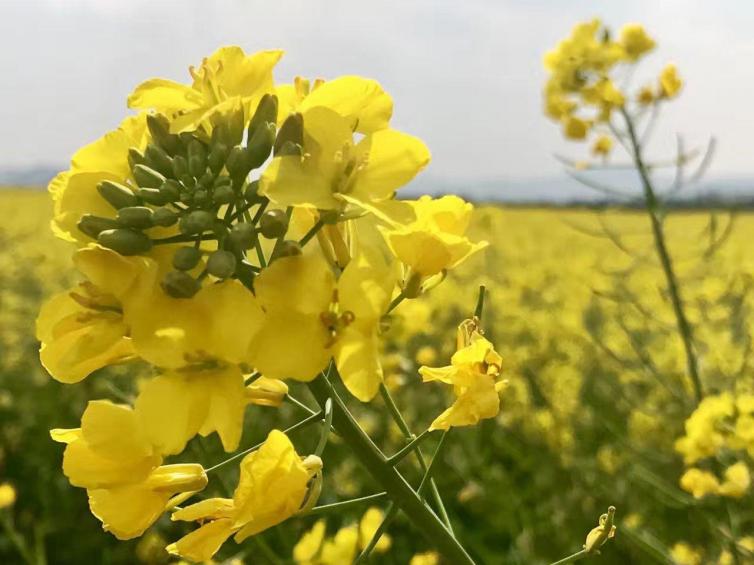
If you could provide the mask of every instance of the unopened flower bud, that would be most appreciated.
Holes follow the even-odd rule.
[[[177,202],[180,198],[182,188],[180,183],[174,179],[167,179],[160,188],[160,192],[164,199],[168,202]]]
[[[159,188],[166,180],[165,176],[153,169],[145,165],[136,165],[133,170],[133,175],[138,186],[145,188]]]
[[[244,198],[248,204],[254,204],[260,202],[260,197],[258,194],[259,184],[259,180],[255,180],[248,184],[244,192]]]
[[[242,142],[245,126],[245,116],[243,107],[239,107],[228,114],[227,119],[227,134],[228,136],[227,141],[230,146],[236,145]]]
[[[215,176],[211,169],[207,168],[202,176],[198,178],[198,184],[205,189],[210,189],[214,184]]]
[[[190,235],[199,234],[212,228],[215,217],[212,213],[204,210],[195,210],[182,217],[179,223],[179,230],[186,235]]]
[[[141,232],[126,228],[105,230],[99,233],[97,240],[103,246],[113,250],[124,256],[135,255],[144,253],[150,250],[152,246],[152,242],[150,238]]]
[[[244,147],[237,145],[231,149],[226,162],[226,167],[231,176],[237,178],[246,176],[251,169],[248,153]]]
[[[164,149],[155,144],[149,144],[145,150],[144,159],[144,164],[166,176],[171,176],[173,171],[172,168],[172,160]]]
[[[287,232],[289,221],[287,214],[282,210],[275,209],[277,210],[267,210],[262,216],[259,224],[262,235],[269,239],[275,239],[283,236]]]
[[[180,141],[177,135],[169,133],[169,122],[165,116],[148,114],[146,119],[148,128],[154,141],[171,155],[175,155],[182,149]]]
[[[145,159],[144,155],[137,147],[131,147],[128,151],[128,158],[129,168],[132,169],[138,164],[145,164]]]
[[[303,135],[304,127],[303,116],[299,113],[294,113],[289,116],[282,125],[276,139],[274,146],[274,154],[277,155],[285,143],[289,141],[300,146],[303,146]]]
[[[203,143],[197,139],[193,139],[188,146],[188,158],[189,172],[195,177],[200,177],[205,171],[207,164],[207,155],[205,147]]]
[[[140,229],[152,227],[153,210],[151,208],[144,206],[136,206],[132,207],[121,208],[117,213],[117,221],[125,227]]]
[[[281,157],[290,156],[299,156],[299,157],[303,155],[303,147],[300,145],[292,141],[285,141],[279,149],[279,150],[275,152],[275,156]]]
[[[88,214],[84,214],[79,221],[77,225],[80,231],[93,239],[97,239],[98,235],[103,231],[111,229],[116,229],[121,227],[116,220],[111,219]]]
[[[174,268],[180,271],[188,271],[196,267],[201,259],[202,255],[201,251],[193,247],[180,247],[174,254],[172,263]]]
[[[231,230],[229,236],[230,241],[238,250],[245,250],[250,248],[253,246],[256,239],[256,235],[254,227],[250,224],[245,222],[241,222],[234,225]]]
[[[101,182],[97,185],[97,189],[101,196],[112,206],[117,209],[130,206],[135,206],[139,204],[138,199],[132,190],[121,184],[107,180]]]
[[[179,178],[182,185],[188,190],[193,190],[196,185],[196,181],[194,177],[187,173],[183,175]]]
[[[212,198],[214,203],[219,204],[227,204],[231,202],[235,199],[235,194],[233,190],[230,185],[225,184],[221,185],[214,190]]]
[[[262,96],[248,127],[248,139],[252,138],[256,130],[270,123],[274,125],[277,121],[278,105],[278,98],[274,95],[266,94]]]
[[[193,199],[193,203],[197,206],[203,206],[209,203],[210,199],[209,195],[207,191],[203,189],[198,189],[194,192]]]
[[[219,174],[225,165],[225,162],[228,154],[228,150],[226,145],[222,143],[213,145],[208,158],[208,165],[214,174]]]
[[[217,218],[213,223],[212,230],[216,238],[220,241],[224,240],[227,235],[229,231],[228,227],[225,222]]]
[[[155,209],[152,218],[152,222],[155,226],[168,227],[174,225],[178,220],[178,215],[173,211],[167,208],[162,207]]]
[[[303,251],[300,245],[297,241],[290,240],[286,240],[281,243],[278,247],[275,256],[277,258],[297,256],[301,255]]]
[[[235,256],[231,252],[223,250],[218,250],[211,254],[207,261],[207,271],[212,275],[221,279],[226,279],[231,277],[235,272],[237,261]]]
[[[249,140],[246,151],[248,164],[251,170],[260,167],[266,161],[269,156],[275,141],[276,133],[276,128],[274,123],[268,123],[257,129]]]
[[[184,175],[188,174],[188,164],[187,160],[184,156],[180,155],[176,155],[172,161],[172,166],[173,176],[180,179]]]
[[[165,276],[161,282],[161,286],[166,294],[174,298],[192,298],[200,289],[200,283],[186,272],[180,271],[170,271]]]
[[[162,206],[168,202],[164,193],[158,189],[152,188],[139,188],[137,191],[138,196],[147,203],[152,204],[158,206]]]

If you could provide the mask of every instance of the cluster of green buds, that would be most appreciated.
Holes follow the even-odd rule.
[[[173,268],[162,281],[163,289],[175,298],[190,298],[201,288],[202,281],[209,275],[219,279],[237,278],[251,289],[255,274],[264,266],[259,237],[277,240],[273,258],[302,252],[296,241],[285,241],[290,216],[283,210],[267,210],[268,200],[258,194],[258,181],[249,181],[250,173],[264,164],[272,151],[276,155],[302,154],[303,122],[301,114],[292,114],[277,131],[278,100],[274,95],[264,95],[247,127],[242,108],[214,120],[211,136],[202,130],[177,134],[170,132],[168,119],[159,115],[149,115],[146,120],[152,139],[143,152],[135,148],[129,149],[129,159],[134,185],[105,180],[97,186],[99,193],[116,211],[115,219],[86,214],[79,220],[78,229],[102,245],[124,255],[146,254],[156,244],[189,244],[178,247],[173,257]],[[151,228],[172,228],[176,235],[155,238]],[[257,249],[260,267],[247,262],[246,254],[249,249]],[[202,242],[217,241],[216,249],[208,251]]]

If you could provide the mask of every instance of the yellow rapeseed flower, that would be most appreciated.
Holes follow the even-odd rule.
[[[680,480],[680,485],[682,489],[690,493],[696,498],[702,498],[708,494],[712,494],[716,495],[720,493],[720,484],[718,478],[711,472],[692,467],[685,471]]]
[[[595,155],[604,156],[608,156],[613,146],[613,141],[611,137],[603,135],[596,139],[592,147],[592,153]]]
[[[723,481],[718,492],[723,496],[734,498],[741,498],[747,494],[751,485],[751,479],[749,470],[747,466],[742,460],[724,469]]]
[[[637,23],[631,23],[623,26],[620,31],[619,37],[619,41],[625,52],[627,60],[634,62],[655,47],[656,43],[646,32],[643,26]]]
[[[668,64],[662,71],[659,78],[660,93],[660,97],[667,98],[673,98],[679,93],[683,85],[682,79],[678,76],[677,67],[673,64]]]
[[[15,502],[17,497],[15,488],[8,482],[0,484],[0,510],[13,506]]]

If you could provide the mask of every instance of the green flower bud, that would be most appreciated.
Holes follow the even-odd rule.
[[[252,137],[250,137],[247,145],[248,163],[251,169],[255,169],[263,164],[269,156],[275,141],[276,131],[275,123],[269,123],[256,129]]]
[[[230,230],[229,239],[232,245],[239,250],[245,250],[253,247],[256,239],[256,233],[253,225],[245,222],[241,222],[234,225]]]
[[[222,143],[213,145],[208,158],[208,165],[214,174],[219,174],[225,165],[226,160],[228,153],[228,146]]]
[[[216,219],[212,226],[212,230],[218,240],[222,241],[228,234],[229,230],[225,222],[219,219]]]
[[[117,213],[117,221],[125,227],[140,229],[148,228],[153,226],[152,220],[153,216],[153,211],[151,208],[143,206],[131,207],[121,208]]]
[[[155,226],[169,227],[177,223],[178,219],[178,215],[173,211],[166,208],[163,207],[155,209],[153,214],[152,221]]]
[[[204,210],[195,210],[182,217],[179,222],[179,230],[186,235],[192,235],[199,234],[212,228],[215,217],[212,213]]]
[[[131,147],[128,151],[128,158],[129,168],[132,169],[138,164],[145,164],[145,157],[139,149],[135,147]]]
[[[147,146],[145,153],[145,160],[144,164],[166,176],[171,176],[173,172],[172,161],[168,154],[160,147],[152,143]]]
[[[188,158],[189,172],[195,177],[200,177],[205,171],[207,164],[207,156],[205,146],[199,140],[193,139],[188,146]]]
[[[192,297],[200,290],[201,286],[199,282],[187,273],[180,271],[170,271],[165,276],[161,282],[161,286],[166,294],[174,298],[182,298],[187,299]]]
[[[196,179],[188,173],[183,175],[179,179],[181,183],[186,189],[190,191],[194,189],[196,185]]]
[[[248,184],[244,192],[244,198],[248,204],[254,204],[260,202],[261,198],[258,194],[259,184],[259,180],[255,180]]]
[[[301,255],[303,251],[300,245],[297,241],[290,240],[286,240],[281,243],[278,247],[276,252],[274,258],[278,258],[296,256]]]
[[[288,141],[298,145],[303,146],[304,142],[303,137],[304,127],[303,116],[299,113],[294,113],[289,116],[282,125],[278,133],[277,138],[274,144],[274,154],[277,155],[284,144]]]
[[[172,166],[173,176],[176,178],[180,178],[184,175],[188,175],[188,161],[184,156],[180,155],[176,155],[172,161]]]
[[[262,235],[269,239],[275,239],[283,236],[287,232],[289,221],[287,214],[282,210],[267,210],[262,216],[259,224]]]
[[[207,168],[203,175],[197,179],[199,184],[206,189],[210,189],[214,184],[215,176],[211,169]]]
[[[136,165],[133,170],[133,175],[136,182],[141,188],[159,188],[166,180],[165,176],[153,169],[144,165]]]
[[[141,232],[126,228],[105,230],[99,233],[97,240],[102,246],[109,248],[125,256],[141,254],[149,251],[152,247],[152,242],[150,238]]]
[[[248,129],[248,139],[252,138],[256,130],[269,124],[277,124],[278,100],[275,95],[265,94],[261,99],[249,124]]]
[[[299,157],[303,155],[303,147],[300,145],[291,141],[285,141],[279,149],[279,150],[275,152],[275,156],[283,157],[286,156],[292,156],[294,155]]]
[[[182,145],[178,136],[170,133],[168,119],[161,115],[155,115],[149,114],[146,119],[148,128],[154,141],[171,155],[175,155],[181,151]]]
[[[124,207],[139,205],[139,201],[137,197],[131,189],[121,184],[107,180],[101,182],[97,185],[97,189],[101,196],[112,206],[116,209]]]
[[[223,250],[218,250],[211,254],[207,261],[207,271],[212,275],[221,279],[226,279],[231,277],[235,272],[237,261],[235,256],[231,252]]]
[[[219,204],[228,204],[235,200],[235,194],[231,186],[226,184],[222,184],[214,190],[212,198],[214,203]]]
[[[182,186],[177,180],[173,179],[167,179],[159,189],[164,199],[168,202],[177,202],[180,198],[182,190]]]
[[[227,125],[228,137],[226,141],[229,146],[237,145],[242,142],[245,126],[244,108],[240,107],[228,114],[227,119]]]
[[[200,262],[202,255],[201,251],[193,247],[180,247],[174,254],[172,263],[174,268],[180,271],[188,271],[195,268]]]
[[[193,204],[194,198],[193,193],[191,192],[182,192],[180,198],[180,202],[184,204],[191,205]]]
[[[116,220],[111,219],[88,214],[84,214],[77,224],[77,226],[81,232],[95,240],[102,231],[119,228],[120,226]]]
[[[152,204],[157,206],[161,206],[167,203],[166,197],[163,192],[158,189],[152,188],[139,188],[137,192],[138,196],[147,203]]]
[[[201,189],[197,189],[193,195],[193,201],[194,205],[199,206],[204,206],[210,202],[210,197],[208,191]]]
[[[251,169],[249,158],[249,156],[244,147],[237,145],[231,149],[226,162],[226,167],[230,175],[235,178],[244,177],[248,174]]]

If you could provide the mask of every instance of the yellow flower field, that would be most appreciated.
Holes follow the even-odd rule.
[[[665,224],[696,346],[706,400],[687,424],[694,409],[692,388],[645,214],[638,212],[479,206],[470,230],[470,239],[491,243],[424,296],[404,302],[384,327],[388,339],[381,353],[387,387],[394,392],[412,430],[426,429],[449,404],[448,386],[438,383],[421,384],[419,366],[446,367],[455,349],[454,328],[474,308],[476,284],[483,283],[488,291],[484,314],[485,334],[502,357],[501,377],[505,380],[498,419],[458,431],[435,474],[457,530],[481,563],[541,563],[579,548],[598,514],[610,505],[617,506],[618,536],[601,558],[603,563],[683,563],[682,554],[700,555],[701,563],[731,562],[718,534],[723,531],[747,564],[751,553],[751,492],[748,467],[754,454],[754,391],[752,338],[754,266],[754,213],[671,212]],[[70,262],[71,248],[50,234],[51,202],[47,193],[10,188],[0,192],[3,221],[0,232],[0,482],[16,490],[3,512],[4,533],[0,533],[0,557],[39,556],[43,540],[62,540],[76,534],[80,544],[56,544],[70,561],[98,555],[112,563],[168,562],[163,543],[191,530],[162,518],[143,539],[117,544],[87,511],[85,493],[69,487],[58,470],[62,450],[48,440],[47,429],[77,424],[87,398],[129,399],[135,390],[119,365],[106,370],[114,379],[87,378],[83,390],[52,381],[39,365],[33,326],[41,301],[77,280]],[[291,560],[297,540],[315,525],[314,517],[281,526],[291,535],[263,534],[225,559],[276,555]],[[375,487],[348,455],[329,458],[324,492],[343,497],[369,494]],[[379,402],[354,409],[362,427],[397,451],[404,445],[401,431],[376,416],[384,407]],[[399,521],[388,528],[391,544],[390,563],[407,562],[412,555],[432,551]],[[223,456],[218,442],[197,438],[190,443],[192,459],[208,467]],[[367,507],[327,518],[328,544],[350,537],[333,533],[358,523]],[[287,421],[288,407],[275,412],[257,412],[241,443],[243,449],[267,427],[256,423]]]

